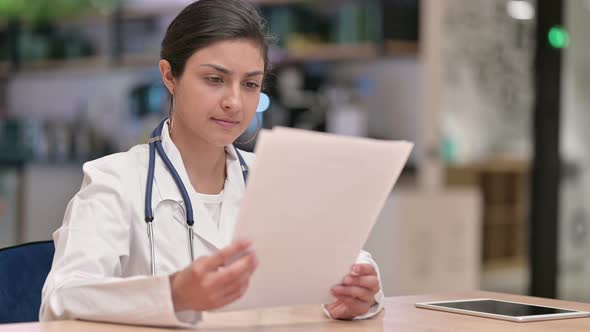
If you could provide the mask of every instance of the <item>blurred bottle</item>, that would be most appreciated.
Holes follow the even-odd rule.
[[[49,122],[48,128],[50,140],[49,145],[50,149],[50,160],[54,162],[65,162],[68,160],[70,148],[71,141],[70,128],[69,124],[62,120],[53,120]]]
[[[30,160],[37,161],[47,161],[49,157],[49,146],[47,132],[45,129],[45,125],[44,120],[36,118],[31,118],[25,121],[26,121],[25,129],[23,133],[24,145]]]
[[[358,12],[360,4],[354,3],[344,3],[338,7],[336,18],[336,24],[334,24],[334,29],[332,33],[332,40],[338,43],[357,43],[360,39],[360,24],[361,24],[359,12]]]
[[[362,137],[369,137],[369,125],[368,112],[365,101],[373,95],[375,82],[369,76],[360,76],[352,81],[341,83],[339,86],[328,88],[326,95],[328,100],[329,108],[326,118],[326,131],[338,134]]]
[[[339,6],[337,10],[331,34],[331,39],[337,43],[344,43],[349,44],[353,43],[374,42],[380,42],[382,39],[382,16],[379,3],[375,1],[354,2],[344,3]]]
[[[329,101],[329,109],[326,115],[326,131],[341,135],[364,137],[368,136],[368,119],[367,112],[353,90],[349,88],[337,87],[327,89],[326,94]]]
[[[292,7],[288,6],[272,6],[263,9],[263,15],[268,19],[269,29],[277,38],[278,45],[284,48],[288,47],[289,36],[299,29],[297,29],[296,19]]]
[[[71,155],[73,160],[84,161],[88,159],[91,155],[92,135],[92,129],[89,123],[87,101],[82,101],[78,103],[75,117],[73,122],[71,136],[72,134],[72,144]]]

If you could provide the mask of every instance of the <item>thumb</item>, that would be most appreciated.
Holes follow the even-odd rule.
[[[234,242],[228,246],[218,251],[205,259],[203,268],[207,271],[215,271],[220,267],[225,265],[227,261],[241,253],[247,250],[251,247],[251,242],[244,240]]]

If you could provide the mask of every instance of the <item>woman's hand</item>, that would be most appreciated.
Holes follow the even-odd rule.
[[[170,276],[173,303],[175,311],[191,310],[198,311],[203,311],[217,309],[238,300],[246,291],[251,276],[258,264],[255,254],[248,250],[252,244],[247,241],[237,241],[209,256],[204,256],[199,258],[183,270],[175,273]],[[227,261],[240,257],[227,265]]]
[[[374,297],[380,290],[379,282],[377,274],[372,265],[368,264],[354,264],[350,273],[343,278],[342,283],[336,286],[331,289],[332,295],[336,297],[336,301],[326,306],[326,308],[333,319],[351,319],[357,316],[365,314],[376,303]]]

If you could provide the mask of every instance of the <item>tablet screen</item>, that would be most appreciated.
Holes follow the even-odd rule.
[[[544,315],[552,314],[571,313],[575,312],[575,311],[539,306],[524,304],[507,302],[495,300],[475,300],[471,301],[451,302],[439,302],[431,305],[450,308],[467,310],[493,314],[518,317],[521,316]]]

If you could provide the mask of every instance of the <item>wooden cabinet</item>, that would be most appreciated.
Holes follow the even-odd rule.
[[[483,245],[482,250],[482,259],[484,263],[488,263],[509,260],[521,260],[526,259],[527,251],[527,232],[529,185],[529,163],[524,160],[491,160],[468,164],[446,167],[446,185],[450,187],[468,186],[477,188],[481,193],[483,199],[482,230]]]

